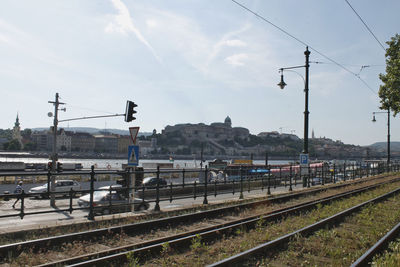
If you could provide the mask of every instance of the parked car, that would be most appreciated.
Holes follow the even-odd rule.
[[[125,212],[130,211],[130,204],[128,199],[124,195],[122,190],[117,190],[123,187],[120,185],[114,185],[108,186],[100,187],[101,191],[93,191],[93,202],[94,212],[98,214],[105,214]],[[133,202],[135,211],[143,210],[147,210],[150,206],[148,202],[138,198],[134,198]],[[78,205],[82,208],[89,209],[90,205],[90,194],[86,194],[78,199]],[[112,190],[110,193],[110,186]]]
[[[145,177],[142,182],[142,186],[149,188],[155,188],[157,185],[157,180],[159,184],[159,187],[162,187],[167,186],[167,181],[161,178],[153,177]]]
[[[318,177],[314,177],[316,178],[312,178],[311,183],[313,185],[318,185],[322,184],[322,178]]]
[[[80,191],[81,189],[81,185],[77,182],[73,180],[56,180],[55,183],[55,188],[54,192],[56,192],[56,195],[60,195],[67,196],[69,195],[71,189],[74,191]],[[28,193],[34,194],[38,194],[37,197],[43,197],[41,198],[47,197],[48,188],[47,187],[47,183],[40,186],[31,188]],[[76,194],[76,192],[74,192],[74,197]]]

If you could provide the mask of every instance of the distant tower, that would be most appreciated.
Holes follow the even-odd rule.
[[[312,129],[312,139],[315,139],[315,136],[314,129]]]
[[[14,127],[13,126],[12,139],[13,139],[17,140],[21,145],[22,148],[22,138],[20,130],[20,126],[18,112],[17,115]]]
[[[224,122],[225,125],[229,127],[231,127],[232,124],[231,119],[229,116],[227,116]]]

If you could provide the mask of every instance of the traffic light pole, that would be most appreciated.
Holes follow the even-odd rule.
[[[64,122],[76,120],[90,119],[99,118],[112,117],[121,116],[125,116],[125,122],[129,122],[136,119],[133,115],[137,112],[133,109],[138,106],[132,101],[127,101],[126,109],[126,113],[124,114],[105,115],[99,116],[84,117],[61,120],[58,120],[59,105],[63,105],[64,103],[59,102],[59,95],[57,92],[55,96],[55,101],[47,101],[55,106],[54,112],[53,133],[53,143],[51,159],[52,161],[51,172],[54,173],[56,172],[56,167],[58,159],[57,150],[57,128],[59,122]],[[49,192],[54,192],[55,186],[55,176],[52,174],[51,179]],[[54,208],[56,207],[55,202],[55,195],[50,193],[50,206]]]

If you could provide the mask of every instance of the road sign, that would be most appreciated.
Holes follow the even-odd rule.
[[[139,128],[141,127],[130,127],[129,130],[133,144],[135,144],[136,138],[139,131]]]
[[[139,146],[129,146],[128,149],[128,166],[138,166],[139,158]]]
[[[300,165],[303,166],[308,166],[309,162],[309,155],[307,154],[300,154]]]

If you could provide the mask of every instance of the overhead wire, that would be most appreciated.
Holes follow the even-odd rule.
[[[115,112],[104,111],[102,110],[98,110],[82,107],[73,105],[69,105],[67,106],[72,107],[83,110],[95,112],[102,113],[115,114]]]
[[[386,52],[386,50],[382,44],[366,23],[357,12],[349,2],[350,1],[346,0],[345,1],[357,16],[361,21],[367,29],[375,39],[385,52]]]
[[[375,94],[377,94],[358,74],[350,70],[343,65],[332,59],[321,52],[320,52],[308,44],[277,25],[273,23],[264,17],[240,3],[235,0],[230,0],[233,2],[237,5],[256,16],[257,17],[265,22],[266,22],[285,34],[294,39],[300,43],[308,47],[315,52],[329,61],[338,66],[359,79],[369,90]]]

